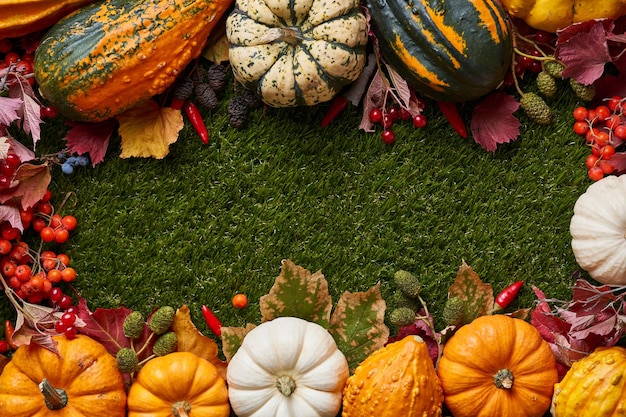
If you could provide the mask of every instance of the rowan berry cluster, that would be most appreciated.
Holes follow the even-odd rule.
[[[395,123],[402,122],[411,122],[415,128],[424,128],[427,124],[427,118],[421,111],[417,113],[413,114],[407,109],[394,103],[386,108],[374,108],[369,111],[369,119],[371,123],[382,126],[383,130],[381,134],[382,140],[387,144],[392,144],[396,138],[395,133],[392,128]],[[418,104],[418,108],[424,109],[425,104],[421,99]]]
[[[612,160],[616,152],[622,151],[625,146],[626,138],[626,98],[615,96],[604,101],[596,107],[588,107],[580,106],[573,110],[574,121],[573,128],[575,133],[585,138],[585,142],[589,146],[591,153],[586,159],[585,163],[588,170],[588,177],[594,181],[598,181],[608,175],[615,173],[615,165]]]
[[[66,254],[43,246],[48,243],[61,244],[68,240],[70,232],[77,227],[77,219],[71,215],[62,216],[54,212],[54,208],[51,203],[52,193],[48,190],[39,202],[29,209],[20,209],[20,215],[24,231],[23,233],[7,221],[0,223],[0,276],[8,286],[20,298],[31,303],[40,303],[47,301],[54,306],[66,311],[74,302],[69,295],[65,294],[58,284],[73,282],[76,278],[76,270],[70,266],[70,257]],[[28,233],[35,232],[40,239],[40,243],[36,250],[34,245],[30,245],[22,238]]]

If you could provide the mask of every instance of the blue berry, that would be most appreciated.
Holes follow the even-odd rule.
[[[71,166],[73,166],[77,165],[77,157],[73,156],[71,156],[66,159],[65,163]]]
[[[61,166],[62,172],[65,174],[70,175],[74,172],[74,168],[72,164],[71,164],[66,161]]]
[[[88,156],[84,155],[80,155],[76,157],[77,162],[79,166],[86,166],[88,165],[90,161]]]

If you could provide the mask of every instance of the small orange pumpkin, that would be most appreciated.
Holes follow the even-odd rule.
[[[128,398],[128,417],[151,417],[160,416],[167,417],[171,416],[178,417],[194,416],[207,417],[228,417],[230,413],[226,383],[212,363],[189,352],[175,352],[167,355],[151,359],[139,372],[129,391]]]
[[[542,338],[537,329],[523,320],[503,315],[480,316],[468,325],[461,326],[444,346],[443,354],[438,364],[438,373],[444,392],[445,403],[455,417],[541,417],[549,409],[554,385],[558,379],[556,362],[549,346]]]
[[[36,344],[23,345],[18,348],[0,376],[0,415],[14,417],[32,417],[37,416],[56,417],[126,417],[126,395],[123,376],[119,370],[115,358],[99,343],[87,336],[79,335],[70,341],[64,336],[55,336],[59,355]]]

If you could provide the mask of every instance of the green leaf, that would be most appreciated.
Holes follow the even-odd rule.
[[[222,327],[221,332],[222,350],[227,362],[229,362],[241,345],[245,336],[253,329],[257,326],[253,324],[248,323],[245,328],[241,327]]]
[[[328,284],[320,270],[312,275],[308,270],[296,265],[292,261],[284,260],[281,267],[281,272],[268,294],[260,298],[260,306],[263,322],[279,317],[296,317],[319,324],[324,328],[328,328],[332,304],[332,299],[328,290]]]
[[[492,314],[491,313],[494,302],[493,290],[491,284],[483,283],[478,275],[472,268],[463,261],[461,266],[453,283],[448,290],[448,298],[457,297],[463,302],[463,316],[460,325],[468,324],[479,316]]]
[[[369,355],[383,346],[387,342],[389,335],[389,330],[384,323],[386,304],[379,291],[380,284],[376,284],[366,292],[359,292],[355,293],[345,292],[341,297],[332,316],[329,330],[336,342],[340,351],[346,356],[351,372]]]

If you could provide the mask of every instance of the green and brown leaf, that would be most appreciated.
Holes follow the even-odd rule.
[[[463,302],[463,316],[460,325],[467,324],[480,316],[491,314],[494,301],[493,289],[491,285],[483,282],[475,271],[464,261],[461,266],[453,283],[448,290],[448,298],[457,297]]]

